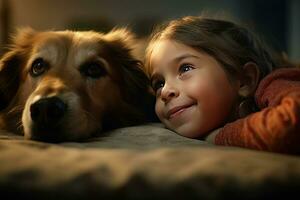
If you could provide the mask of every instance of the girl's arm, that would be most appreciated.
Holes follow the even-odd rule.
[[[255,96],[257,103],[261,110],[248,116],[247,117],[225,125],[216,136],[214,142],[219,145],[226,145],[237,146],[254,149],[276,152],[296,154],[300,154],[300,69],[296,68],[287,68],[285,69],[280,69],[273,72],[261,81]]]

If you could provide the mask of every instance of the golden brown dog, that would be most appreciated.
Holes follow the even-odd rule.
[[[28,28],[20,30],[14,38],[12,48],[2,57],[0,65],[0,128],[24,135],[26,139],[30,139],[51,142],[55,142],[85,139],[109,129],[146,122],[151,109],[152,97],[148,92],[148,79],[142,71],[140,62],[134,58],[131,52],[133,40],[132,33],[125,29],[116,29],[106,34],[99,33],[91,31],[87,32],[61,31],[51,31],[39,32]]]

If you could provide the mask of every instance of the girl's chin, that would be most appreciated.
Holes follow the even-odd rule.
[[[206,133],[200,130],[195,130],[187,129],[187,127],[180,127],[176,129],[175,128],[175,133],[176,131],[179,135],[189,138],[194,139],[198,139],[203,137],[207,134]]]

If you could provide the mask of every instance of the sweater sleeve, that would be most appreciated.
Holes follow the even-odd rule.
[[[238,146],[253,149],[283,153],[300,154],[300,69],[296,68],[287,68],[285,69],[278,69],[270,74],[262,80],[256,92],[255,97],[257,104],[261,110],[246,117],[225,125],[215,137],[215,144],[220,145]]]

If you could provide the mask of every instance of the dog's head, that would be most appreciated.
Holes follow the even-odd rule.
[[[149,82],[142,70],[141,62],[135,59],[131,52],[133,41],[133,34],[125,29],[116,29],[106,34],[94,32],[54,31],[39,32],[31,29],[22,29],[16,36],[10,50],[2,57],[0,65],[0,101],[1,117],[0,124],[10,131],[24,133],[25,138],[52,142],[83,139],[108,129],[146,122],[149,115],[153,115],[153,97],[149,92]]]

